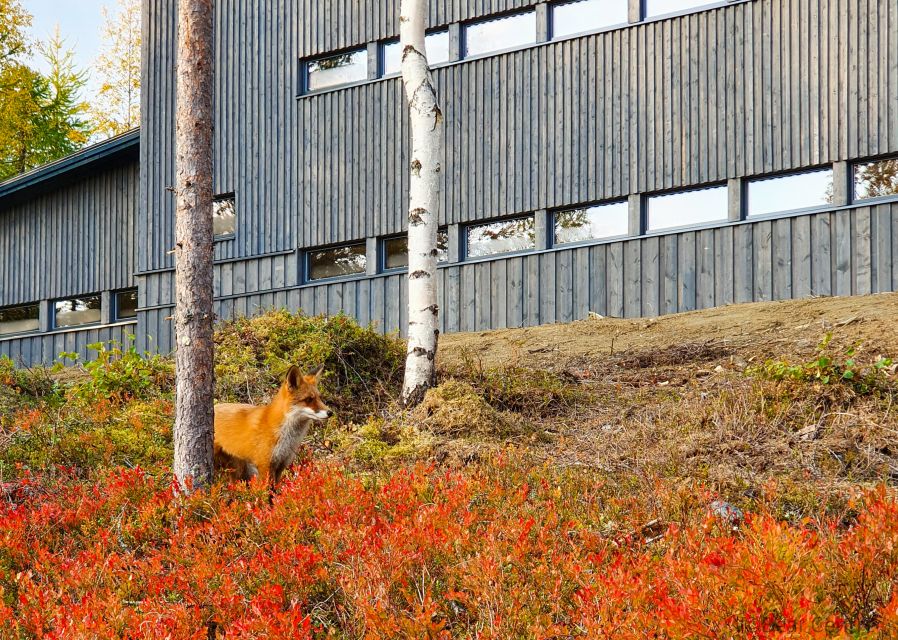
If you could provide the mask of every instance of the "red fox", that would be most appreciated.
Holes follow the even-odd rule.
[[[231,463],[237,476],[247,481],[256,475],[266,480],[272,488],[295,459],[299,445],[306,435],[313,422],[325,421],[333,412],[323,403],[317,387],[323,366],[305,375],[297,367],[292,366],[278,392],[268,405],[258,406],[243,404],[219,404],[215,406],[214,443],[217,466],[222,467],[226,461]]]

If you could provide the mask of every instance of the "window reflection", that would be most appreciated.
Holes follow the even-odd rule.
[[[831,169],[816,171],[750,181],[748,185],[748,216],[755,216],[826,205],[832,201],[833,173]]]
[[[308,62],[307,67],[307,90],[312,91],[367,80],[367,49],[361,49],[331,56]]]
[[[669,228],[700,224],[723,220],[727,219],[727,190],[724,186],[653,196],[648,199],[648,230],[651,231]]]
[[[55,301],[54,306],[54,327],[60,328],[99,323],[101,319],[101,296],[94,295]]]
[[[502,253],[527,250],[535,248],[535,228],[533,215],[526,217],[475,226],[467,228],[467,257],[472,258]]]
[[[626,201],[555,213],[554,221],[554,241],[556,245],[612,237],[628,235],[629,208]]]
[[[449,61],[449,35],[447,30],[428,34],[425,39],[425,47],[429,66],[445,63]],[[382,76],[388,76],[401,73],[401,58],[402,48],[399,41],[394,41],[383,45],[383,62]]]
[[[405,235],[385,240],[383,244],[384,256],[384,269],[387,270],[405,268],[408,266],[408,237]],[[437,231],[437,249],[438,253],[437,258],[438,263],[448,262],[448,233],[446,229],[442,229]]]
[[[536,16],[534,10],[491,20],[469,24],[465,29],[465,56],[469,57],[512,48],[528,45],[536,42]]]
[[[649,18],[687,10],[695,7],[699,7],[705,5],[712,4],[717,0],[645,0],[645,17]]]
[[[367,265],[366,247],[363,243],[310,252],[308,253],[309,280],[313,280],[365,273]]]
[[[0,309],[0,335],[7,335],[37,331],[40,329],[39,318],[39,304],[32,304]]]
[[[236,229],[236,209],[235,198],[233,195],[217,197],[213,202],[213,233],[215,237],[233,235]]]
[[[628,23],[628,0],[577,0],[554,5],[552,9],[552,38],[559,38],[612,26]]]
[[[137,317],[138,299],[138,293],[136,289],[116,292],[115,301],[116,320],[122,320],[132,319]]]
[[[856,165],[854,170],[855,198],[857,200],[898,195],[898,158],[889,159]]]

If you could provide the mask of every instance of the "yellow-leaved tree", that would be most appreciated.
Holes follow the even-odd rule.
[[[141,44],[141,15],[140,0],[118,0],[118,9],[112,13],[104,6],[103,13],[105,22],[102,31],[102,41],[104,45],[96,61],[95,70],[102,82],[97,96],[92,100],[90,114],[93,126],[93,137],[98,140],[118,135],[139,126],[140,120]]]

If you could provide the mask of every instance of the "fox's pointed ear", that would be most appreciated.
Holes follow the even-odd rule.
[[[291,366],[287,373],[285,378],[285,382],[290,389],[294,389],[298,388],[302,379],[302,375],[300,369],[295,366]]]
[[[317,381],[320,377],[324,369],[324,364],[311,368],[306,376],[313,377]]]

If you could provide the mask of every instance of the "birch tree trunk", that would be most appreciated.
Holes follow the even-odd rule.
[[[174,435],[174,474],[182,491],[187,492],[210,482],[213,469],[213,405],[214,383],[213,356],[213,303],[212,144],[213,41],[213,0],[178,0],[176,173],[175,275],[176,293],[175,326],[176,348],[176,401]]]
[[[440,203],[444,138],[443,115],[439,105],[426,55],[425,42],[426,0],[400,0],[400,39],[402,50],[402,77],[410,114],[412,141],[410,191],[408,222],[408,287],[409,291],[408,348],[402,397],[402,403],[408,407],[420,403],[427,389],[435,385],[435,361],[439,332],[436,288],[437,242],[437,228]]]

